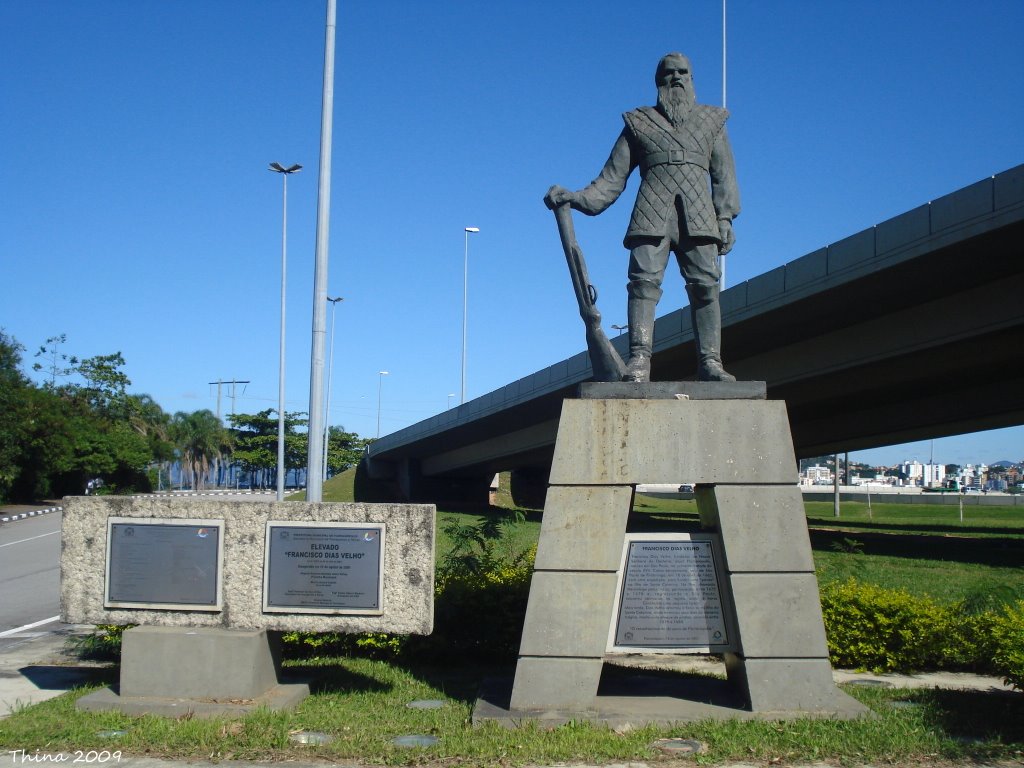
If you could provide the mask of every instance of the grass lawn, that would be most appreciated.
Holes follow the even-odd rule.
[[[582,760],[592,762],[657,759],[654,740],[669,737],[696,739],[708,746],[698,762],[740,761],[767,764],[820,760],[892,763],[1018,759],[1024,755],[1024,695],[920,690],[912,691],[849,686],[845,689],[875,711],[876,718],[851,721],[805,720],[782,722],[703,722],[666,728],[646,727],[621,734],[580,722],[549,730],[532,726],[510,731],[494,725],[475,729],[468,724],[480,669],[422,668],[362,659],[324,659],[289,664],[290,670],[316,674],[316,692],[292,713],[259,712],[235,719],[174,719],[76,711],[73,701],[87,688],[20,711],[0,721],[0,742],[5,748],[52,755],[92,750],[122,751],[124,755],[214,760],[358,761],[362,763],[441,766],[512,766]],[[307,746],[293,743],[291,735],[312,730],[332,737],[330,744]],[[430,735],[438,740],[433,746],[408,748],[395,745],[392,740],[403,735]],[[444,702],[439,709],[411,709],[408,704],[426,699]]]
[[[0,722],[0,746],[49,754],[95,749],[134,755],[212,760],[358,761],[362,763],[440,766],[513,766],[571,761],[604,762],[636,760],[658,761],[660,755],[652,745],[657,738],[675,737],[700,740],[708,747],[696,763],[735,761],[775,764],[821,761],[894,764],[1024,759],[1024,694],[884,689],[850,686],[844,689],[874,710],[876,718],[853,721],[804,720],[785,722],[705,722],[666,728],[642,728],[621,734],[579,722],[550,730],[533,726],[509,731],[493,725],[475,729],[468,724],[480,678],[502,671],[459,662],[442,666],[352,658],[317,658],[286,661],[288,670],[315,679],[314,694],[292,713],[259,712],[237,719],[169,719],[76,711],[74,698],[95,688],[85,688],[18,712]],[[832,517],[831,504],[807,509],[819,581],[851,576],[947,601],[1002,588],[1024,597],[1024,515],[988,509],[962,524],[948,520],[951,510],[874,504],[871,517],[855,505],[844,504],[839,521]],[[695,502],[638,496],[632,521],[638,528],[699,528]],[[438,512],[438,557],[453,545],[443,529],[448,524],[471,525],[489,510]],[[518,551],[537,541],[540,513],[526,513],[526,520],[514,526],[510,548]],[[351,501],[351,476],[344,475],[325,483],[324,500]],[[409,748],[395,745],[392,739],[412,733],[436,737],[434,746]],[[326,733],[333,741],[319,746],[297,745],[290,737],[305,730]],[[406,705],[424,699],[444,702],[438,709],[411,708]],[[109,669],[109,682],[115,681],[116,669]]]

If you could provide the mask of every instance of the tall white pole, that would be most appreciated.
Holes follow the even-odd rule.
[[[332,143],[336,0],[327,0],[327,9],[323,87],[315,266],[309,411],[306,501],[322,502],[322,476],[321,472],[323,449],[323,379],[326,315],[330,198],[331,153]]]
[[[285,354],[286,332],[286,276],[287,254],[287,183],[288,173],[282,173],[283,189],[283,207],[282,242],[280,316],[279,374],[278,413],[277,475],[276,482],[276,501],[283,501],[285,485]]]
[[[465,403],[466,393],[467,338],[468,320],[468,245],[469,235],[480,231],[478,227],[465,227],[464,268],[463,324],[462,345],[461,386],[461,396],[460,403]]]
[[[301,170],[302,166],[297,164],[286,167],[276,161],[269,165],[269,170],[279,173],[283,176],[282,251],[281,263],[280,334],[279,365],[278,426],[276,497],[279,502],[284,499],[285,476],[285,368],[286,306],[287,239],[287,180],[288,176]]]
[[[727,104],[726,95],[726,64],[727,60],[726,55],[727,46],[726,27],[726,0],[722,0],[722,107],[726,108]]]
[[[726,41],[726,0],[722,0],[722,107],[726,109],[726,52],[727,48]],[[725,255],[720,255],[720,262],[721,273],[720,280],[720,290],[726,289],[726,259]]]

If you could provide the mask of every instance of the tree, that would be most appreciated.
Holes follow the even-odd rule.
[[[276,482],[278,431],[278,420],[275,409],[267,409],[254,414],[234,414],[228,417],[234,429],[235,448],[233,458],[250,477],[250,484],[259,487],[266,487]],[[307,434],[296,432],[296,427],[305,426],[308,422],[301,412],[285,412],[285,472],[305,468],[307,449]]]
[[[161,471],[166,469],[170,478],[169,466],[177,457],[174,443],[171,438],[171,418],[152,397],[146,394],[127,396],[126,405],[128,420],[133,429],[146,440],[152,455],[152,461],[156,464],[157,488],[161,487]]]
[[[20,371],[22,346],[0,330],[0,498],[28,501],[83,493],[89,480],[101,477],[110,490],[148,490],[149,484],[144,471],[155,455],[147,433],[138,429],[131,417],[137,401],[125,393],[130,381],[122,370],[125,363],[120,353],[93,357],[82,361],[59,351],[67,336],[50,337],[35,355],[49,360],[47,368],[36,362],[32,369],[48,371],[49,380],[39,387]],[[57,383],[58,378],[74,373],[81,375],[84,384]]]
[[[109,355],[99,355],[82,360],[74,369],[86,383],[78,389],[81,396],[85,397],[91,407],[109,416],[125,418],[129,415],[125,409],[127,393],[127,387],[131,385],[131,381],[121,369],[126,364],[120,351]]]
[[[329,427],[327,455],[328,472],[329,476],[334,476],[358,464],[361,459],[368,441],[354,433],[344,431],[344,427]]]
[[[189,475],[189,485],[197,490],[205,487],[207,474],[221,453],[226,441],[224,429],[216,415],[206,408],[192,413],[180,412],[175,413],[171,421],[171,432],[172,438],[180,453],[182,468]]]
[[[0,501],[6,500],[16,479],[21,472],[21,446],[24,439],[24,409],[26,396],[30,386],[26,377],[21,373],[20,368],[24,347],[0,327]]]
[[[48,360],[46,367],[40,362],[33,364],[33,371],[46,371],[49,375],[49,381],[45,384],[51,389],[55,389],[57,377],[67,377],[76,371],[75,367],[79,362],[77,358],[60,352],[60,346],[67,343],[66,333],[47,338],[45,345],[41,345],[34,356]]]

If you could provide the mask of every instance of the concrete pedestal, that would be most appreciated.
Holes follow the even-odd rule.
[[[510,692],[495,689],[479,703],[474,719],[497,719],[509,724],[531,718],[554,722],[580,719],[633,724],[721,717],[859,716],[868,710],[835,687],[831,674],[817,587],[784,402],[764,400],[764,384],[659,383],[645,391],[642,385],[587,385],[580,400],[566,400],[562,411],[516,674]],[[725,589],[734,608],[738,651],[727,655],[727,688],[699,701],[674,698],[651,709],[652,692],[617,683],[615,697],[598,695],[627,521],[637,483],[694,483],[703,528],[719,535],[727,569]]]
[[[108,689],[80,698],[77,703],[79,710],[117,710],[131,714],[212,716],[240,714],[260,706],[276,709],[292,708],[310,693],[308,685],[301,683],[283,684],[279,682],[280,665],[276,645],[264,630],[227,630],[223,629],[140,626],[125,631],[122,642],[120,687],[116,691]]]

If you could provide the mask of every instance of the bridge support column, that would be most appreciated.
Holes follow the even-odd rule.
[[[510,724],[531,718],[551,722],[586,719],[611,725],[673,722],[706,718],[824,716],[855,717],[868,710],[838,690],[832,681],[816,583],[785,407],[782,402],[764,400],[764,383],[713,384],[660,382],[649,387],[654,399],[640,399],[638,385],[585,385],[582,399],[564,401],[516,674],[509,693],[493,689],[482,694],[473,720],[495,719]],[[663,696],[651,691],[649,682],[634,681],[633,687],[617,677],[613,693],[601,686],[627,524],[637,483],[695,483],[703,528],[716,533],[727,569],[719,589],[730,598],[723,601],[733,635],[727,662],[728,681],[678,682]]]

